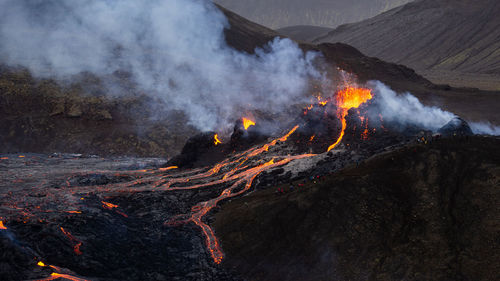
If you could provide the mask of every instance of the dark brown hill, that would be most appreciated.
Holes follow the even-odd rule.
[[[227,255],[226,266],[236,268],[250,280],[478,280],[496,280],[500,273],[498,266],[500,244],[498,240],[499,216],[500,155],[498,138],[470,137],[438,140],[426,145],[410,146],[374,157],[329,176],[293,183],[293,190],[289,189],[290,184],[259,190],[248,196],[228,202],[216,216],[216,232]],[[275,195],[276,188],[285,188],[285,194]]]
[[[439,83],[445,82],[453,85],[464,86],[473,86],[493,90],[500,90],[500,23],[500,2],[496,0],[420,0],[398,7],[374,17],[357,23],[343,25],[325,35],[314,40],[315,43],[330,42],[344,42],[357,48],[366,55],[377,57],[387,61],[404,64],[412,68]]]

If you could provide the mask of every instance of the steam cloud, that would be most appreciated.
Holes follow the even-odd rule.
[[[241,108],[278,112],[300,102],[306,103],[304,96],[310,78],[321,79],[327,84],[322,74],[312,65],[318,55],[311,52],[305,54],[290,40],[277,38],[264,49],[257,49],[254,55],[236,51],[225,44],[223,29],[229,26],[226,17],[208,0],[155,0],[147,1],[125,0],[91,0],[83,1],[61,0],[34,0],[30,1],[0,0],[0,62],[28,67],[37,77],[56,77],[62,80],[85,71],[104,77],[120,70],[124,70],[132,74],[131,78],[142,91],[160,98],[168,109],[179,109],[187,113],[191,123],[203,131],[229,127],[235,119],[241,117]],[[380,82],[371,82],[371,86],[376,94],[380,112],[385,121],[396,122],[402,125],[415,125],[436,131],[456,115],[438,108],[423,106],[417,98],[409,94],[398,95]],[[474,132],[499,135],[500,128],[483,123],[470,123]]]
[[[368,84],[375,94],[377,107],[377,112],[372,112],[372,114],[381,114],[385,121],[397,123],[403,126],[413,125],[431,130],[436,131],[447,123],[452,119],[457,116],[452,113],[433,106],[425,106],[414,96],[409,93],[397,94],[386,85],[379,81],[370,81]],[[486,122],[468,122],[474,134],[500,135],[500,127],[492,125]]]
[[[409,93],[397,94],[386,85],[379,81],[372,81],[369,83],[375,94],[377,106],[377,113],[381,114],[385,121],[393,122],[401,124],[403,126],[414,125],[436,131],[456,116],[454,114],[443,110],[437,107],[431,107],[423,105],[417,98]]]
[[[311,52],[304,54],[292,40],[277,38],[268,45],[266,50],[260,49],[253,55],[239,52],[226,46],[223,31],[228,25],[226,18],[209,0],[155,0],[147,1],[125,0],[92,0],[82,1],[60,0],[36,0],[30,1],[0,0],[0,60],[10,65],[21,65],[27,67],[38,77],[56,77],[61,79],[83,72],[88,72],[98,75],[109,75],[118,70],[130,71],[133,80],[141,90],[162,99],[172,109],[179,109],[186,112],[192,124],[203,130],[215,129],[228,124],[241,116],[238,108],[253,108],[275,112],[301,100],[311,77],[320,78],[321,74],[311,65],[317,55]]]

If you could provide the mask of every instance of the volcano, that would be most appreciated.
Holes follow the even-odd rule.
[[[363,167],[377,161],[402,162],[409,161],[395,158],[401,150],[416,156],[435,150],[448,142],[463,144],[482,141],[492,148],[499,140],[495,138],[475,139],[463,134],[451,134],[453,139],[440,141],[423,128],[413,127],[402,128],[380,119],[370,121],[367,114],[376,103],[371,102],[378,97],[368,89],[349,86],[328,99],[319,99],[299,112],[293,121],[296,125],[278,136],[254,137],[246,132],[258,126],[259,121],[243,118],[237,122],[230,143],[217,142],[217,134],[209,132],[194,137],[187,141],[181,155],[190,155],[180,162],[162,163],[160,159],[134,159],[126,158],[110,160],[79,155],[11,155],[1,158],[5,169],[17,171],[3,178],[1,241],[4,250],[2,278],[8,280],[28,279],[47,280],[61,279],[80,280],[121,280],[186,278],[208,280],[236,280],[240,278],[254,278],[254,271],[249,269],[254,261],[242,266],[237,255],[247,251],[234,251],[231,231],[245,216],[238,217],[234,226],[228,221],[226,211],[221,212],[216,222],[217,230],[213,228],[213,215],[221,204],[243,196],[254,190],[258,190],[253,196],[240,199],[245,201],[261,194],[273,194],[271,202],[318,190],[309,185],[339,179],[335,172],[349,166]],[[304,280],[300,271],[288,277],[283,272],[292,262],[264,275],[271,280],[277,276],[285,277],[289,280]],[[461,131],[467,123],[451,121],[443,127],[443,132]],[[246,237],[243,243],[266,245],[275,238],[262,237],[262,241],[256,242]],[[404,193],[399,183],[394,183],[387,196]],[[380,189],[364,190],[370,196],[386,196]],[[320,254],[313,247],[311,263]],[[384,154],[376,157],[389,160],[370,160],[373,155]],[[207,165],[199,159],[211,160],[215,164]],[[404,274],[418,273],[411,269],[405,269]],[[255,255],[270,257],[264,254],[249,253],[249,258]],[[339,196],[339,203],[351,197]],[[243,205],[253,209],[253,201]],[[398,216],[409,216],[408,209]],[[469,274],[455,269],[454,274]],[[344,276],[362,276],[355,272]],[[493,176],[497,175],[494,170],[486,170]],[[223,210],[232,210],[233,203]],[[455,245],[456,240],[444,240]],[[252,217],[260,221],[260,214]],[[289,219],[297,216],[285,214]],[[342,223],[347,219],[340,215]],[[377,257],[382,258],[383,254],[376,253]],[[100,169],[81,168],[90,166]],[[491,262],[486,262],[485,271]],[[265,262],[274,267],[273,262]]]
[[[199,100],[182,103],[186,112],[170,112],[155,119],[148,114],[166,105],[134,84],[133,73],[117,71],[103,78],[83,72],[74,84],[65,85],[47,78],[35,78],[26,70],[11,66],[0,68],[1,132],[4,153],[0,155],[0,280],[290,280],[441,279],[445,280],[494,279],[498,274],[497,208],[499,176],[498,136],[476,134],[475,120],[484,120],[496,106],[490,93],[435,85],[407,67],[368,57],[346,44],[297,44],[287,39],[275,39],[279,34],[208,2],[190,1],[192,13],[213,13],[220,28],[218,44],[183,45],[194,53],[173,54],[174,60],[184,58],[175,70],[180,78],[196,73],[208,79],[186,81],[190,90],[218,89],[208,78],[218,76],[217,68],[232,59],[264,67],[281,57],[301,60],[304,69],[317,62],[325,71],[308,79],[307,85],[295,84],[282,73],[284,65],[261,74],[259,69],[244,77],[251,90],[257,91],[267,76],[276,78],[278,91],[304,86],[306,96],[283,97],[272,92],[258,97],[279,106],[267,111],[242,102],[230,112],[238,115],[224,128],[187,125],[187,108]],[[102,84],[114,82],[128,93],[114,98],[103,94]],[[184,85],[158,74],[151,78],[173,91]],[[185,34],[175,40],[191,43],[204,36],[202,26],[194,25],[196,38]],[[230,57],[211,52],[217,61],[205,56],[193,56],[197,48],[227,52]],[[235,67],[217,82],[233,83],[241,70]],[[168,48],[146,63],[149,69],[168,54]],[[223,93],[211,92],[197,97],[211,102]],[[188,113],[208,118],[202,105]],[[210,66],[208,75],[195,71],[208,61]],[[147,29],[142,28],[137,40],[148,39]],[[209,103],[223,114],[225,104]],[[112,55],[128,51],[126,47],[117,46]],[[194,19],[171,16],[190,25]],[[147,54],[155,52],[146,40]],[[447,110],[458,109],[452,113],[436,106],[444,104]],[[253,94],[250,90],[230,98]],[[59,148],[66,153],[48,153]],[[139,23],[149,20],[141,16]]]

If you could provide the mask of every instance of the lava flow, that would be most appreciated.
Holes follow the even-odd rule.
[[[222,143],[219,139],[218,136],[218,134],[215,134],[214,137],[214,145],[216,146]]]
[[[338,109],[337,116],[341,121],[342,125],[341,132],[336,142],[328,147],[327,151],[329,151],[338,145],[342,139],[347,125],[345,118],[350,108],[358,108],[359,106],[372,98],[371,90],[366,88],[347,87],[337,93],[336,97],[336,101]]]
[[[76,255],[81,255],[82,253],[80,249],[82,242],[81,242],[77,239],[68,231],[67,231],[62,227],[60,227],[60,230],[67,236],[69,240],[75,244],[73,247]]]
[[[5,230],[8,228],[4,226],[3,221],[0,220],[0,230]]]
[[[250,126],[254,126],[256,124],[253,120],[243,117],[242,120],[244,129],[247,130]]]

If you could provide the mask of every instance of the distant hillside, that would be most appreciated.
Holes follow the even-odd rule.
[[[308,25],[328,27],[333,28],[341,24],[359,21],[371,17],[395,7],[413,1],[411,0],[337,0],[333,1],[323,0],[312,0],[308,1],[296,0],[256,0],[252,1],[238,0],[213,0],[217,3],[228,9],[233,11],[246,18],[258,23],[274,29],[291,26],[300,25]]]
[[[325,35],[314,40],[315,43],[332,42],[342,42],[352,45],[367,55],[377,57],[387,61],[404,64],[416,70],[433,81],[439,83],[447,82],[452,85],[461,86],[474,86],[492,90],[500,90],[500,16],[500,0],[421,0],[396,8],[372,18],[356,23],[343,25]]]
[[[332,28],[322,27],[318,26],[302,25],[297,26],[293,26],[277,29],[276,31],[283,35],[291,38],[295,40],[309,42],[333,30]]]

